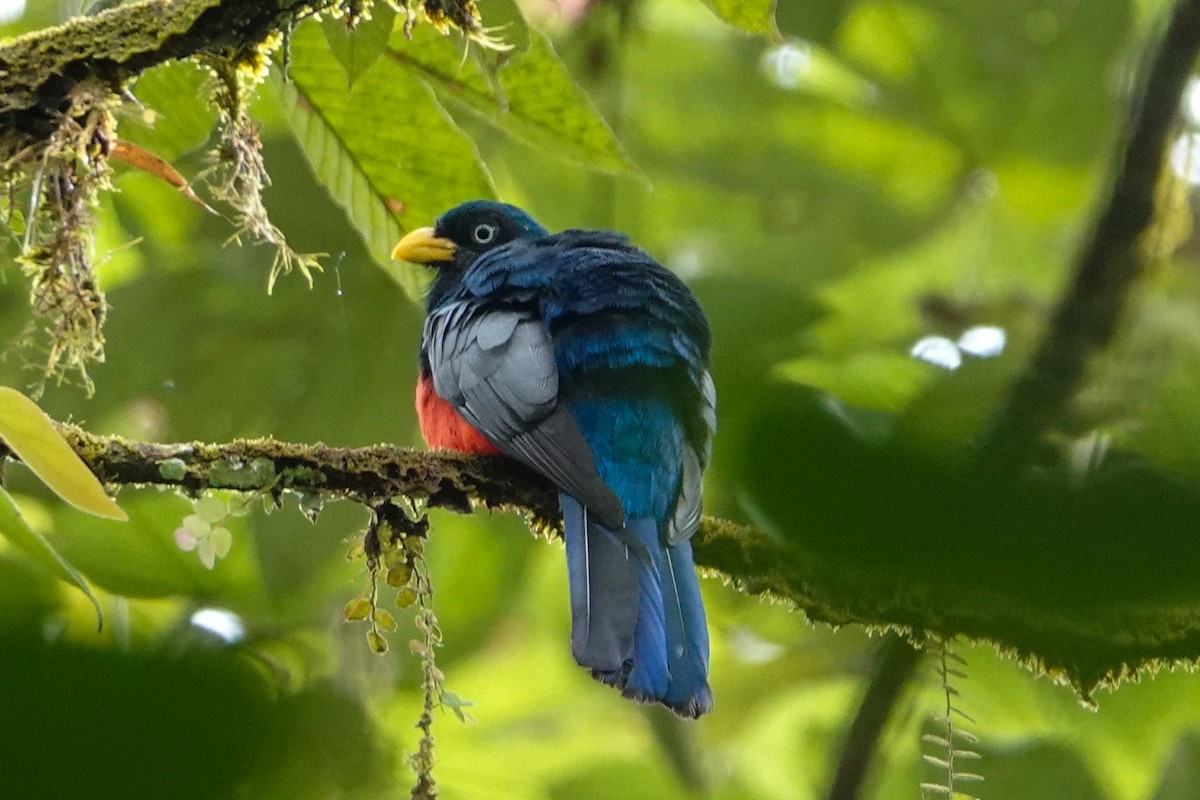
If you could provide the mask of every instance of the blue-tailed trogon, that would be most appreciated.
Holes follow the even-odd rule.
[[[636,699],[661,702],[682,716],[698,717],[713,706],[707,678],[710,642],[689,540],[700,521],[702,471],[708,463],[715,424],[715,389],[709,372],[710,328],[695,298],[680,280],[620,234],[574,229],[553,235],[514,205],[472,200],[444,213],[433,227],[412,231],[396,247],[392,257],[437,268],[427,299],[416,403],[423,435],[430,447],[510,456],[546,476],[559,489],[569,569],[573,656],[597,678]]]

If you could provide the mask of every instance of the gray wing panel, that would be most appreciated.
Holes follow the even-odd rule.
[[[503,452],[535,469],[590,510],[602,524],[617,530],[624,526],[624,511],[618,498],[597,473],[591,450],[571,413],[558,403],[558,376],[551,340],[542,321],[526,310],[507,308],[489,310],[474,301],[459,301],[429,314],[423,337],[436,393],[453,405],[460,414]]]
[[[673,514],[668,522],[667,533],[667,543],[673,545],[690,538],[698,529],[701,516],[702,496],[702,470],[698,454],[692,448],[686,447],[684,453],[680,479],[680,485]]]
[[[698,528],[701,516],[702,496],[702,474],[711,457],[711,440],[716,428],[716,391],[710,373],[706,370],[699,377],[702,404],[701,413],[708,435],[700,448],[685,447],[681,468],[679,488],[673,513],[667,528],[667,543],[673,545],[690,538]]]

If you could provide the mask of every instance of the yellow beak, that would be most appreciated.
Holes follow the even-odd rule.
[[[418,264],[429,264],[437,262],[449,261],[453,258],[456,248],[455,244],[448,239],[437,237],[433,227],[422,227],[409,232],[396,245],[391,254],[391,258]]]

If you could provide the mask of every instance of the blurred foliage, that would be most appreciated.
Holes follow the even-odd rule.
[[[969,451],[1040,335],[1107,178],[1137,62],[1167,8],[1161,0],[813,0],[772,5],[758,0],[522,3],[482,0],[482,14],[514,48],[491,52],[418,26],[411,41],[386,12],[355,33],[335,19],[296,28],[287,77],[280,63],[255,105],[271,179],[266,206],[296,249],[328,254],[314,290],[287,278],[265,296],[270,251],[226,245],[231,229],[149,175],[121,170],[100,214],[95,257],[111,307],[94,399],[70,385],[49,388],[41,406],[96,431],[154,440],[217,440],[260,435],[344,445],[419,441],[411,400],[421,312],[405,295],[419,284],[385,259],[392,238],[458,201],[491,192],[524,206],[551,228],[615,225],[690,281],[712,320],[722,427],[708,484],[709,512],[756,523],[844,575],[904,575],[945,608],[995,610],[997,595],[1044,616],[1070,609],[1084,620],[1100,605],[1195,614],[1193,521],[1200,475],[1200,324],[1195,240],[1177,227],[1140,286],[1118,341],[1095,366],[1035,490],[974,470]],[[293,501],[228,521],[233,547],[210,571],[173,538],[193,505],[176,495],[131,487],[118,496],[130,523],[97,520],[67,507],[16,465],[3,476],[27,529],[87,577],[106,615],[100,634],[88,599],[15,544],[0,542],[0,797],[393,797],[404,789],[420,706],[420,663],[401,645],[418,634],[407,616],[382,659],[340,615],[366,582],[360,566],[341,557],[367,521],[361,508],[335,502],[310,522]],[[438,662],[474,722],[439,711],[437,776],[446,798],[814,798],[823,796],[877,645],[863,631],[810,625],[799,615],[706,581],[717,710],[687,727],[598,687],[570,660],[563,556],[506,515],[435,516],[428,556],[445,643]],[[1200,756],[1196,676],[1179,671],[1096,693],[1097,714],[1068,690],[981,645],[967,647],[961,706],[975,718],[989,800],[1059,797],[1105,800],[1193,798]],[[142,75],[117,130],[194,177],[214,142],[201,69],[176,63]],[[898,706],[863,796],[901,800],[926,779],[920,738],[943,699],[927,670]],[[1003,328],[1004,351],[948,371],[909,356],[923,336],[957,337],[977,324]],[[12,268],[0,273],[0,335],[11,342],[27,319],[25,285]],[[77,1],[31,2],[3,35],[46,27],[79,10]],[[202,607],[236,613],[246,635],[232,644],[191,622]],[[0,384],[23,386],[38,355],[10,350]]]

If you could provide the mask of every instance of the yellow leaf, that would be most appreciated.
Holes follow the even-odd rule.
[[[343,619],[348,622],[366,619],[371,613],[373,606],[370,600],[364,597],[360,597],[350,601],[345,607],[343,614]]]
[[[372,630],[367,632],[368,643],[373,652],[379,654],[383,654],[387,652],[389,648],[388,643],[384,637],[376,631]]]
[[[29,399],[12,388],[0,386],[0,438],[41,481],[63,500],[81,510],[100,517],[122,521],[127,521],[127,515],[105,492],[101,484],[58,432],[49,418]]]

